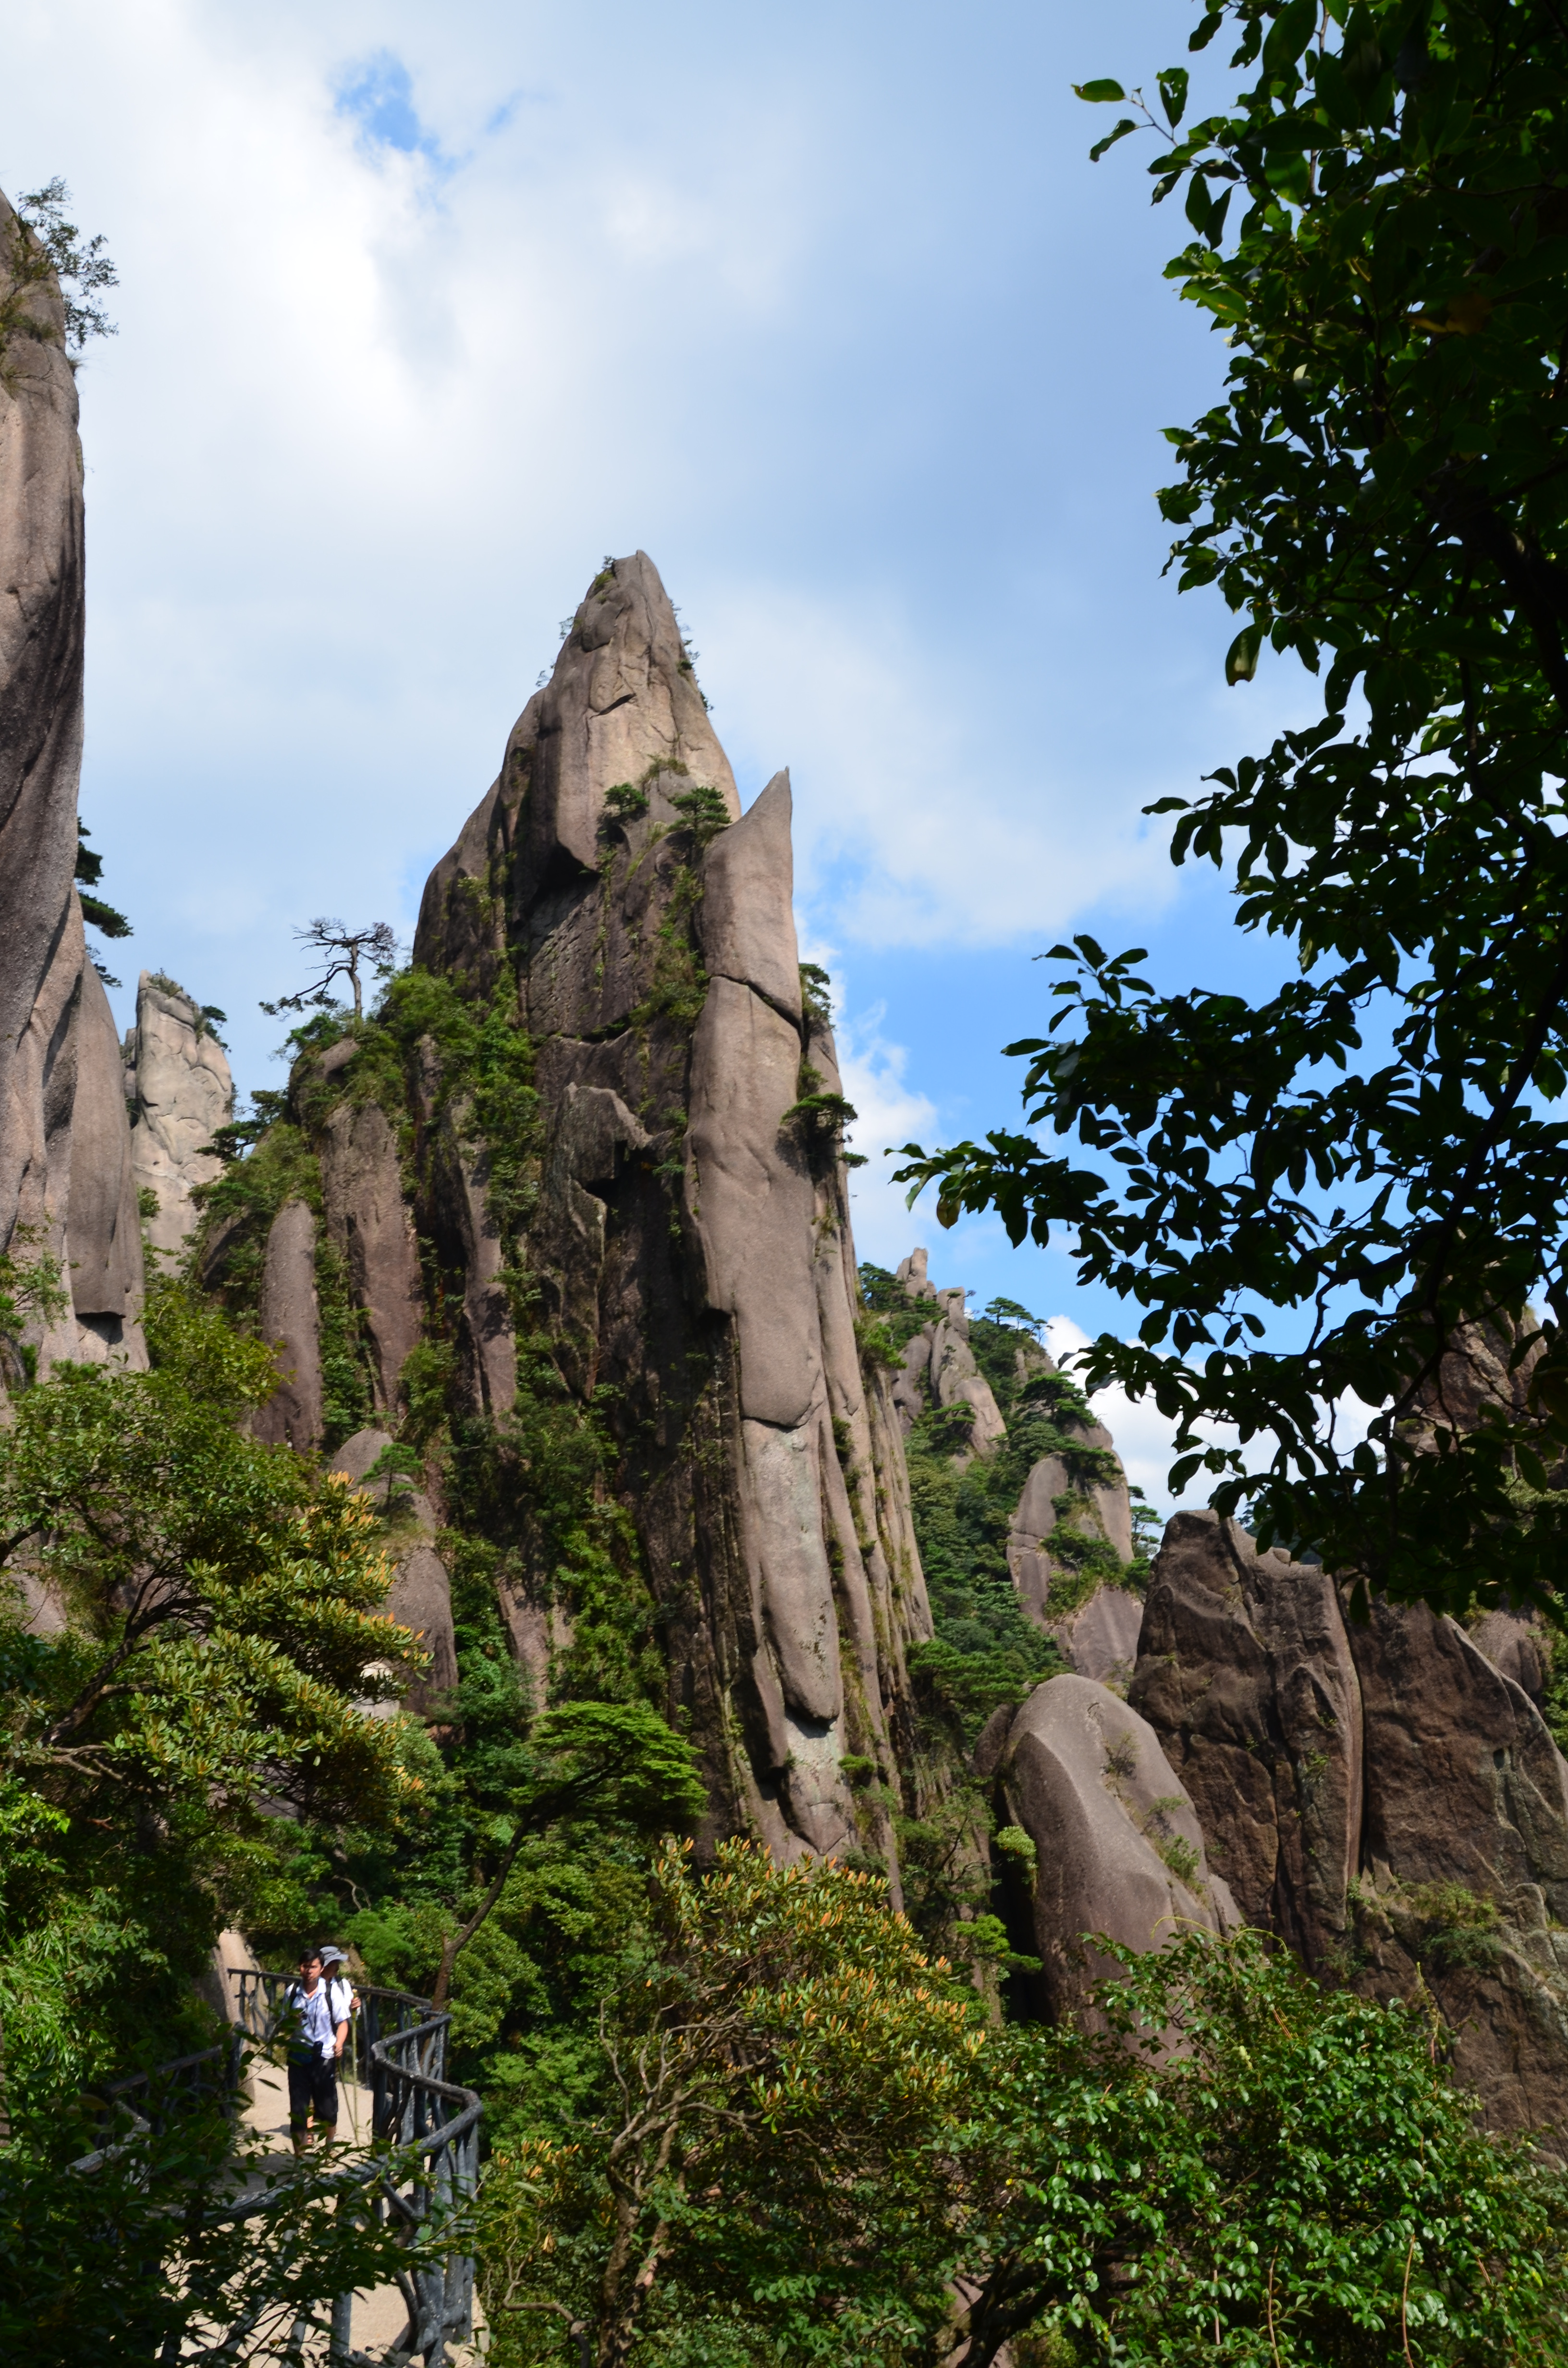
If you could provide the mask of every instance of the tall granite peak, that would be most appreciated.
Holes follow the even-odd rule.
[[[0,1248],[53,1259],[69,1281],[71,1304],[59,1318],[28,1326],[43,1372],[59,1358],[145,1360],[139,1325],[142,1269],[115,1029],[102,985],[87,958],[74,876],[78,847],[77,797],[82,743],[85,573],[83,478],[74,378],[64,349],[64,307],[52,275],[28,285],[6,332],[0,382],[0,875],[6,896],[0,939]],[[0,304],[16,294],[15,263],[31,234],[0,196]]]
[[[533,920],[546,935],[553,923],[552,894],[572,894],[602,860],[600,828],[608,792],[621,784],[649,796],[653,825],[667,826],[678,818],[669,798],[695,785],[715,789],[731,821],[739,817],[740,803],[731,768],[712,728],[676,614],[653,561],[641,552],[606,564],[575,613],[548,682],[529,700],[509,735],[496,780],[426,887],[415,944],[415,962],[435,970],[460,969],[487,979],[519,923]]]
[[[278,1344],[279,1391],[258,1420],[263,1436],[337,1449],[347,1431],[401,1421],[418,1351],[449,1362],[454,1421],[516,1491],[497,1516],[514,1540],[495,1565],[499,1610],[538,1700],[565,1682],[588,1607],[540,1525],[528,1425],[552,1421],[599,1461],[596,1504],[614,1507],[622,1587],[651,1600],[672,1713],[703,1749],[717,1827],[754,1831],[784,1858],[863,1843],[897,1864],[889,1800],[918,1812],[934,1776],[916,1769],[906,1645],[932,1633],[889,1372],[859,1349],[860,1296],[837,1118],[842,1079],[822,992],[804,996],[792,909],[791,783],[780,771],[744,814],[659,575],[641,552],[596,576],[557,659],[509,736],[500,773],[426,885],[410,979],[379,1015],[307,1050],[292,1075],[289,1142],[258,1164],[251,1214],[239,1178],[217,1188],[203,1269]],[[416,1039],[395,1031],[414,1010],[432,1015]],[[345,1339],[357,1341],[358,1381],[343,1382]]]

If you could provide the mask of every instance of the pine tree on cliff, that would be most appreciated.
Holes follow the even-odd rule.
[[[399,949],[392,926],[382,921],[357,931],[347,929],[342,920],[320,916],[293,935],[318,961],[318,975],[301,991],[259,1006],[266,1014],[275,1017],[285,1011],[302,1012],[308,1008],[330,1008],[335,1000],[331,989],[336,980],[347,979],[352,996],[356,1022],[363,1019],[363,968],[381,980],[392,974]]]

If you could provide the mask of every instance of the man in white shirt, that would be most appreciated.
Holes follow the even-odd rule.
[[[288,2035],[288,2070],[290,2128],[295,2153],[304,2154],[313,2131],[329,2144],[335,2135],[338,2112],[337,2066],[348,2033],[347,2008],[345,2003],[341,2020],[334,2020],[339,2002],[324,1977],[320,1952],[312,1947],[301,1953],[299,1979],[290,1986],[284,1999],[285,2030]]]

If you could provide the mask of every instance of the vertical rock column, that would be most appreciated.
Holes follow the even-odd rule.
[[[166,1260],[177,1259],[197,1229],[198,1218],[192,1190],[221,1174],[222,1161],[207,1150],[217,1129],[233,1119],[233,1087],[227,1057],[195,1001],[171,981],[142,971],[139,984],[136,1029],[130,1045],[135,1118],[131,1142],[135,1185],[153,1195],[157,1209],[144,1221],[148,1247]]]
[[[52,275],[27,289],[0,351],[0,1248],[54,1255],[68,1278],[73,1304],[61,1319],[30,1326],[43,1372],[58,1358],[107,1357],[144,1363],[139,1326],[141,1247],[128,1177],[127,1120],[115,1073],[114,1031],[101,984],[86,961],[81,911],[73,882],[78,844],[77,793],[81,754],[85,583],[83,478],[74,378],[64,350],[64,309]],[[16,291],[16,268],[31,238],[0,196],[0,302]]]
[[[719,1821],[749,1820],[779,1854],[832,1850],[868,1827],[840,1762],[869,1756],[896,1779],[890,1731],[909,1711],[903,1647],[930,1629],[890,1391],[861,1381],[853,1329],[858,1297],[837,1144],[794,1113],[809,1067],[836,1089],[831,1037],[803,1011],[792,913],[789,780],[780,774],[744,816],[668,600],[651,562],[642,552],[606,567],[579,609],[551,676],[514,726],[496,782],[426,884],[415,960],[486,999],[516,987],[535,1054],[540,1135],[536,1203],[516,1248],[567,1390],[595,1406],[617,1459],[612,1486],[633,1528],[668,1659],[671,1699],[703,1750]],[[483,1145],[448,1103],[435,1055],[416,1115],[421,1220],[472,1414],[506,1421],[509,1313],[486,1274],[504,1246],[485,1241]],[[518,1651],[535,1667],[559,1604],[551,1574],[512,1567],[502,1601]]]

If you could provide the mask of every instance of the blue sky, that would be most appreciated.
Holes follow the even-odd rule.
[[[544,6],[210,0],[22,0],[10,10],[0,111],[0,184],[15,193],[61,173],[119,264],[119,331],[82,372],[90,567],[88,739],[82,800],[111,896],[137,924],[115,965],[161,967],[225,1010],[241,1086],[278,1082],[259,1000],[294,984],[290,926],[322,911],[411,928],[424,876],[488,785],[509,727],[604,552],[648,549],[678,602],[744,797],[791,765],[802,936],[836,979],[864,1152],[857,1218],[861,1254],[888,1263],[924,1238],[937,1274],[1093,1329],[1119,1312],[1077,1292],[1064,1254],[1011,1251],[994,1224],[943,1236],[881,1179],[883,1143],[977,1133],[1017,1115],[1017,1070],[998,1047],[1040,1024],[1046,977],[1031,958],[1071,928],[1150,948],[1157,975],[1218,985],[1245,972],[1211,874],[1174,874],[1140,808],[1270,736],[1301,699],[1282,676],[1227,691],[1221,659],[1235,627],[1216,596],[1176,596],[1153,490],[1170,471],[1161,434],[1214,399],[1223,351],[1160,276],[1185,227],[1170,208],[1153,212],[1135,142],[1092,167],[1085,150],[1108,121],[1073,100],[1071,82],[1110,72],[1131,83],[1181,57],[1193,8],[1133,0],[960,12],[927,5]]]

